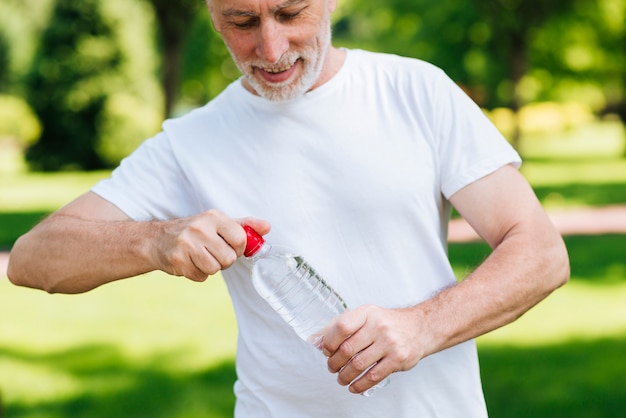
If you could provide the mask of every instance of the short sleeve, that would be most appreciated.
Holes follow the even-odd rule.
[[[166,133],[162,132],[147,140],[134,152],[122,161],[119,167],[114,170],[110,178],[100,181],[93,187],[92,191],[117,206],[132,219],[144,221],[149,220],[162,220],[189,216],[194,213],[197,206],[194,201],[194,194],[183,172],[176,159]]]
[[[511,164],[519,168],[521,164],[521,159],[519,155],[484,113],[459,86],[458,86],[442,72],[434,89],[435,96],[433,99],[436,104],[434,118],[435,135],[437,139],[441,173],[441,186],[443,195],[448,199],[462,188],[507,164]]]

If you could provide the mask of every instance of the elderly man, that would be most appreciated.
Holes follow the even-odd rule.
[[[399,417],[483,417],[487,414],[482,392],[474,338],[513,321],[569,279],[567,250],[527,183],[517,170],[521,159],[471,100],[439,69],[418,59],[332,47],[330,19],[336,0],[208,0],[211,18],[243,76],[202,108],[164,124],[162,132],[148,140],[107,179],[54,214],[19,239],[12,250],[8,275],[14,283],[54,292],[81,293],[110,282],[157,269],[199,282],[222,270],[233,301],[239,328],[235,416],[240,417],[319,417],[376,416]],[[241,257],[246,241],[241,224],[249,224],[272,242],[290,245],[306,257],[353,308],[327,328],[322,347],[327,360],[293,333],[256,293]],[[491,255],[467,278],[458,284],[447,259],[446,236],[451,207],[455,207],[493,249]],[[375,385],[393,373],[392,384],[369,398],[354,395]]]

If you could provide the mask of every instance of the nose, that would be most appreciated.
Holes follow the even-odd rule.
[[[289,48],[289,42],[284,29],[281,28],[279,23],[274,21],[266,21],[261,24],[259,37],[257,42],[256,51],[257,55],[265,61],[269,63],[275,63],[279,61],[282,56]]]

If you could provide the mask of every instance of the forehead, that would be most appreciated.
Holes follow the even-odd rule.
[[[212,4],[215,9],[222,12],[226,10],[249,11],[276,10],[295,5],[301,5],[315,3],[320,0],[209,0],[209,4]]]

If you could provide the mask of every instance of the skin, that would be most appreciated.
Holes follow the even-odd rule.
[[[464,281],[415,306],[401,309],[387,309],[370,305],[359,307],[344,314],[326,328],[322,350],[328,358],[328,369],[337,375],[338,382],[356,393],[364,392],[393,372],[409,370],[427,356],[510,323],[567,281],[569,277],[568,256],[561,237],[550,222],[529,185],[516,169],[506,166],[464,188],[451,197],[451,203],[493,249],[492,255]],[[8,269],[9,280],[18,285],[65,293],[85,292],[109,282],[156,270],[198,281],[232,265],[245,248],[245,234],[240,225],[247,223],[263,235],[270,231],[270,223],[256,218],[233,219],[213,209],[190,217],[165,221],[137,222],[131,220],[115,206],[94,193],[88,192],[50,216],[17,241],[11,253]],[[322,85],[336,74],[344,61],[344,53],[324,43],[329,17],[335,7],[335,0],[213,0],[208,3],[213,22],[244,74],[244,86],[252,93],[275,100],[287,100]],[[313,82],[306,81],[310,66],[318,78]],[[372,368],[359,379],[351,382],[372,364]],[[289,93],[276,95],[280,89]]]
[[[345,60],[345,53],[330,45],[330,15],[335,10],[336,4],[334,0],[209,0],[208,5],[214,27],[221,35],[240,71],[244,74],[243,85],[252,93],[275,101],[292,99],[320,86],[334,76]]]

